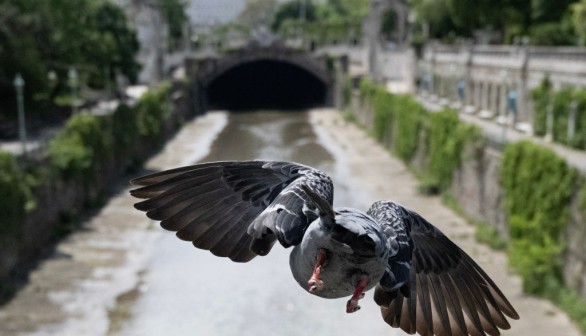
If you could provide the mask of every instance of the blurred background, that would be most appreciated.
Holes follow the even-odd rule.
[[[345,316],[343,300],[321,300],[306,293],[293,280],[288,269],[288,250],[280,248],[245,265],[232,263],[180,241],[132,208],[127,180],[142,174],[205,161],[262,159],[294,161],[317,167],[333,177],[336,187],[336,205],[365,209],[378,198],[395,199],[423,214],[477,259],[518,308],[522,320],[512,323],[511,335],[581,335],[586,331],[586,0],[479,0],[0,0],[0,335],[276,335],[401,334],[384,323],[374,302],[364,303],[360,313]]]

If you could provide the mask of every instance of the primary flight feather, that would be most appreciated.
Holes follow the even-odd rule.
[[[133,179],[131,183],[140,187],[131,191],[131,195],[145,200],[135,204],[136,209],[146,212],[149,218],[160,221],[163,228],[176,232],[180,239],[190,241],[197,247],[237,262],[248,262],[256,256],[268,254],[276,241],[285,247],[294,246],[290,256],[290,266],[294,279],[308,292],[326,298],[350,297],[345,310],[350,314],[360,308],[358,302],[367,290],[375,288],[374,300],[380,307],[384,321],[411,334],[416,332],[422,335],[500,335],[499,329],[510,329],[507,318],[518,319],[518,314],[497,286],[473,260],[434,226],[416,213],[392,201],[376,201],[366,213],[350,208],[333,208],[333,185],[329,176],[318,170],[298,163],[271,161],[224,161],[199,164],[165,171]]]

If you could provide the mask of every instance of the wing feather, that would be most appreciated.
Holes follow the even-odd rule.
[[[130,191],[131,195],[144,200],[135,204],[135,208],[146,212],[149,218],[160,221],[163,228],[174,231],[180,239],[191,241],[196,247],[209,250],[216,255],[230,258],[235,261],[248,261],[258,254],[266,255],[277,239],[284,247],[299,244],[306,228],[317,216],[307,209],[313,207],[306,194],[300,191],[301,185],[307,185],[319,195],[329,202],[333,202],[333,186],[330,178],[323,173],[310,167],[294,163],[273,161],[226,161],[198,164],[164,171],[133,179],[131,183],[140,187]],[[251,251],[251,247],[259,250]]]
[[[367,213],[382,226],[390,245],[397,248],[390,255],[387,270],[375,292],[375,301],[380,305],[383,318],[390,326],[398,326],[408,333],[417,332],[422,335],[500,335],[500,329],[509,329],[510,325],[505,316],[514,319],[520,318],[516,311],[490,277],[462,250],[435,227],[416,213],[390,201],[381,201],[373,204]]]

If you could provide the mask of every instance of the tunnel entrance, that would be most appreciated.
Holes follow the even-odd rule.
[[[326,83],[308,71],[296,65],[287,62],[271,60],[258,60],[240,64],[229,69],[210,82],[206,89],[207,109],[221,109],[237,111],[260,109],[301,109],[322,106],[327,104],[328,89]]]

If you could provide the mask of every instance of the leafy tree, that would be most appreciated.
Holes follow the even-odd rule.
[[[107,70],[107,76],[106,80],[110,81],[114,79],[115,70],[118,70],[128,78],[132,82],[136,82],[140,68],[140,65],[135,61],[134,56],[138,51],[140,46],[136,36],[136,32],[127,25],[125,15],[121,8],[109,2],[105,2],[96,10],[96,27],[105,46],[101,50],[101,57],[97,60],[103,68]]]
[[[301,1],[295,1],[282,4],[277,8],[272,26],[275,31],[285,35],[288,30],[302,31],[305,36],[310,39],[320,41],[340,40],[351,35],[356,35],[361,31],[363,19],[368,12],[369,4],[369,0],[328,0],[325,2],[313,2],[309,0],[305,0],[306,11],[305,20],[299,21],[299,9],[301,5]]]
[[[184,28],[189,19],[188,15],[186,14],[186,10],[188,3],[186,0],[159,0],[160,5],[162,9],[163,14],[167,23],[169,32],[169,46],[173,49],[173,46],[178,45],[184,37]]]
[[[420,30],[423,30],[423,26],[427,26],[427,32],[431,38],[442,38],[451,34],[456,34],[462,36],[469,36],[471,32],[463,31],[457,26],[452,17],[446,2],[448,0],[412,0],[411,5],[416,14],[416,19]]]
[[[582,46],[586,45],[586,0],[582,0],[575,3],[571,7],[571,17],[573,28],[575,32],[578,37],[578,45]]]
[[[16,73],[21,73],[26,82],[25,91],[25,103],[28,114],[38,114],[42,111],[48,112],[56,97],[69,91],[67,84],[67,71],[72,66],[78,68],[81,84],[101,89],[118,72],[124,74],[131,82],[136,79],[139,66],[133,59],[139,48],[135,33],[129,26],[123,11],[109,0],[0,0],[0,79],[0,103],[4,108],[0,110],[0,122],[15,119],[15,95],[12,83]],[[48,72],[56,73],[56,80],[52,83],[48,79]]]
[[[442,38],[451,35],[470,37],[475,31],[489,28],[496,29],[501,29],[505,42],[511,43],[516,36],[530,36],[533,40],[542,44],[566,44],[572,41],[573,35],[567,21],[569,5],[577,0],[562,0],[558,1],[540,0],[411,0],[411,5],[416,13],[419,24],[428,24],[431,37]]]
[[[305,20],[308,22],[315,22],[317,18],[317,10],[316,6],[313,2],[305,0],[297,0],[293,1],[287,2],[279,6],[276,10],[273,21],[271,27],[273,31],[279,31],[283,24],[287,20],[295,20],[299,19],[300,15],[300,9],[302,5],[302,1],[305,1]]]

